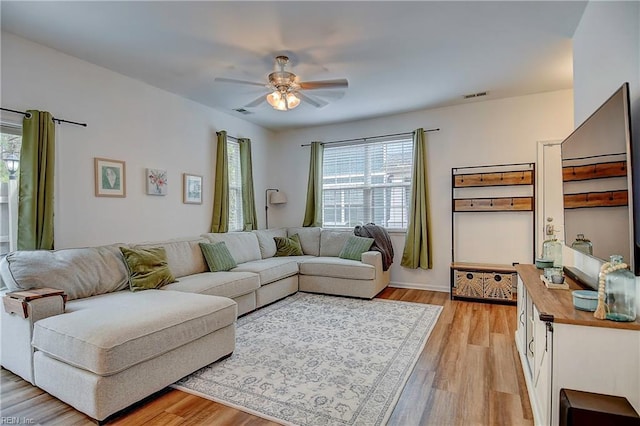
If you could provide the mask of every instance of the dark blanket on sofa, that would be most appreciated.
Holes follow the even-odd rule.
[[[390,237],[387,231],[384,227],[376,225],[373,223],[369,223],[361,226],[360,225],[356,226],[353,233],[357,236],[372,238],[375,240],[370,250],[380,252],[382,256],[383,270],[387,271],[393,262],[394,253]]]

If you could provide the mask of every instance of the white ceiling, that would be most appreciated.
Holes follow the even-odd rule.
[[[302,127],[361,119],[466,102],[462,98],[465,94],[488,91],[487,99],[498,98],[572,88],[571,38],[586,6],[584,1],[437,2],[433,1],[377,2],[200,1],[196,2],[36,2],[3,0],[0,8],[2,29],[50,47],[271,129]],[[264,103],[244,115],[234,111],[267,92],[259,87],[213,82],[216,77],[266,82],[267,74],[274,69],[274,57],[284,52],[292,61],[290,69],[304,81],[348,78],[349,86],[341,97],[329,91],[305,93],[328,95],[329,105],[319,109],[304,103],[293,111],[279,112]]]

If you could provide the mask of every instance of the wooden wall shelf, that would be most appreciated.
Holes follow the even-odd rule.
[[[533,216],[533,230],[535,233],[535,196],[536,192],[535,171],[535,163],[519,163],[515,164],[496,164],[451,168],[451,205],[452,209],[451,256],[450,297],[454,299],[500,303],[516,303],[516,284],[515,271],[512,266],[480,263],[466,263],[456,262],[456,219],[462,212],[466,216],[473,213],[488,212],[525,212]],[[492,190],[491,187],[505,187]],[[535,241],[532,250],[535,252]]]
[[[493,198],[474,198],[454,199],[453,208],[453,212],[473,212],[488,211],[492,212],[505,211],[533,211],[533,197],[495,197]]]
[[[473,187],[500,186],[521,185],[531,185],[533,182],[533,170],[525,170],[521,171],[514,171],[500,172],[482,173],[460,174],[454,175],[453,188]]]
[[[627,165],[625,161],[619,161],[615,162],[605,162],[585,165],[571,166],[563,166],[563,182],[578,181],[615,177],[623,177],[627,176]]]
[[[595,192],[570,194],[564,194],[564,208],[567,209],[583,208],[602,207],[628,206],[628,194],[627,190],[618,190],[616,191]]]

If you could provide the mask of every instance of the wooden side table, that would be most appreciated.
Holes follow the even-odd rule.
[[[602,426],[606,425],[627,426],[640,426],[640,417],[626,398],[617,396],[606,395],[588,392],[565,389],[561,389],[560,394],[560,413],[559,426]]]
[[[18,315],[22,318],[28,318],[28,313],[27,302],[44,297],[62,296],[63,300],[63,310],[67,300],[67,296],[63,290],[48,288],[35,288],[27,290],[17,291],[6,293],[3,299],[4,310],[9,313]]]

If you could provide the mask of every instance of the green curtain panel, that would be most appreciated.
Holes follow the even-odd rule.
[[[244,231],[257,230],[257,220],[252,172],[251,141],[247,138],[240,138],[238,140],[240,152],[241,174],[242,193],[244,225]]]
[[[412,190],[408,225],[404,249],[401,262],[401,266],[414,269],[420,268],[425,269],[432,269],[432,250],[429,205],[429,196],[426,158],[426,144],[423,128],[418,128],[413,134],[413,140],[414,152],[413,157]]]
[[[19,174],[17,246],[19,250],[30,250],[41,249],[50,250],[54,248],[54,174],[55,152],[55,125],[49,112],[29,110],[23,121],[23,132]]]
[[[320,142],[311,142],[311,148],[309,174],[305,214],[303,222],[303,227],[317,227],[322,226],[322,179],[323,157],[323,144]]]
[[[211,233],[223,233],[228,231],[229,215],[229,201],[228,178],[227,131],[221,131],[217,133],[217,144],[216,165],[214,189],[214,196]]]

